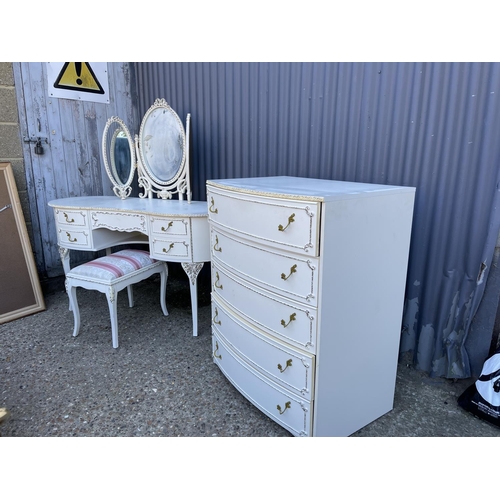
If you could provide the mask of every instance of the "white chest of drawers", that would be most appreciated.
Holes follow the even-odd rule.
[[[231,383],[258,408],[296,436],[348,436],[392,409],[393,405],[404,295],[415,192],[414,188],[287,177],[266,177],[207,181],[207,195],[211,238],[213,359]]]

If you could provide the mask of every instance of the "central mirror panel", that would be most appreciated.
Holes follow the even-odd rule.
[[[149,114],[145,116],[143,123],[141,149],[145,168],[154,180],[158,183],[169,183],[179,174],[185,158],[185,139],[184,128],[177,115],[173,110],[161,107],[158,107],[151,110]]]
[[[187,147],[189,134],[189,115],[188,113],[185,130],[182,122],[177,114],[164,99],[157,99],[144,115],[141,125],[139,135],[136,139],[139,173],[139,187],[145,188],[145,193],[139,197],[151,197],[154,192],[159,198],[170,199],[174,193],[178,193],[181,200],[185,194],[190,202],[191,196],[189,178],[189,156]]]

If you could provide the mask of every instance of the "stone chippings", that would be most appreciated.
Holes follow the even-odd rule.
[[[125,290],[118,294],[119,320],[119,349],[112,349],[109,313],[104,295],[98,292],[78,289],[81,318],[80,336],[72,338],[73,316],[63,290],[45,295],[46,311],[0,325],[0,406],[10,410],[10,418],[0,425],[0,435],[4,437],[100,436],[145,437],[191,436],[196,437],[289,437],[290,433],[263,414],[243,397],[226,379],[212,360],[210,327],[211,319],[209,284],[199,283],[199,337],[192,337],[189,283],[180,279],[169,279],[167,294],[168,318],[162,315],[159,303],[158,277],[152,278],[134,286],[135,307],[129,309]],[[396,386],[395,405],[392,411],[357,432],[353,436],[500,436],[500,429],[468,414],[456,405],[456,398],[473,380],[452,381],[432,379],[400,362]],[[368,376],[367,391],[371,387]]]

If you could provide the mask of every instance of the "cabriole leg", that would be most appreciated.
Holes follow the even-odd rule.
[[[188,276],[190,281],[190,290],[192,310],[193,332],[193,336],[198,336],[198,313],[197,290],[197,277],[199,273],[203,266],[203,263],[184,263],[183,261],[182,266],[184,270]]]
[[[78,303],[77,301],[76,290],[77,287],[73,286],[72,283],[67,281],[67,291],[69,298],[70,308],[73,312],[74,320],[74,327],[73,336],[75,337],[79,334],[80,324],[80,315]]]
[[[113,348],[118,348],[118,327],[117,308],[117,304],[116,295],[114,287],[110,286],[106,294],[110,315],[112,331],[112,342]]]
[[[166,305],[166,286],[167,284],[168,270],[166,262],[163,268],[160,272],[161,281],[160,282],[160,302],[163,314],[166,316],[168,315],[168,311]]]

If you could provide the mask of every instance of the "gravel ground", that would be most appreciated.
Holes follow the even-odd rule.
[[[209,282],[201,280],[199,284],[199,337],[192,337],[189,287],[186,279],[169,277],[167,296],[168,318],[162,315],[159,303],[158,278],[154,277],[134,286],[135,307],[128,308],[126,291],[119,293],[119,349],[112,349],[109,315],[104,294],[79,288],[78,293],[82,323],[79,337],[72,338],[73,319],[64,290],[45,293],[46,311],[0,325],[0,406],[9,409],[10,417],[0,425],[0,435],[4,437],[116,437],[157,437],[161,436],[220,437],[291,437],[289,433],[254,407],[226,380],[211,358]],[[457,436],[500,437],[500,429],[469,414],[457,406],[456,398],[473,380],[432,379],[404,363],[399,363],[394,410],[355,433],[353,437],[398,436]]]

